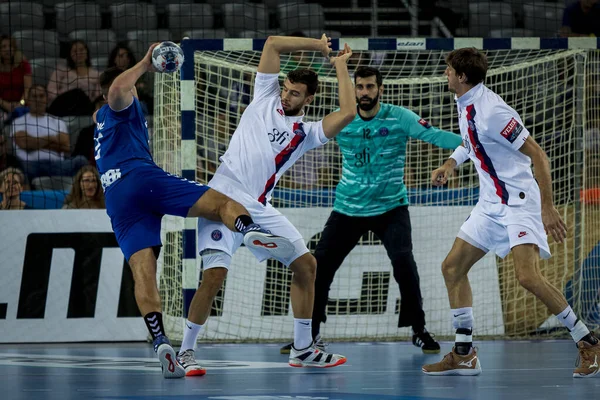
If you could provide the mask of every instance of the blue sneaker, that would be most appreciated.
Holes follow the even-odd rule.
[[[178,363],[175,352],[166,336],[163,335],[156,338],[153,342],[154,349],[161,364],[162,373],[164,378],[169,379],[185,377],[186,373],[184,368]]]
[[[294,245],[287,239],[283,237],[271,234],[270,231],[265,230],[257,224],[250,224],[242,233],[245,239],[243,239],[245,246],[251,249],[255,249],[267,251],[273,258],[280,260],[289,260],[294,255],[295,251]]]

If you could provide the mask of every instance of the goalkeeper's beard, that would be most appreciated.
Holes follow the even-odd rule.
[[[373,99],[369,98],[370,97],[365,96],[359,99],[358,97],[356,98],[359,108],[364,111],[369,111],[373,109],[378,103],[379,99],[379,92]],[[369,100],[369,102],[367,103],[362,102],[362,100]]]
[[[285,116],[297,116],[301,113],[303,106],[302,104],[300,107],[287,109],[284,108],[284,112]]]

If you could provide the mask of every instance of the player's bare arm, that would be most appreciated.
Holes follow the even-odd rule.
[[[145,73],[149,71],[154,71],[152,64],[152,50],[159,44],[157,43],[151,45],[144,58],[133,67],[120,74],[114,81],[110,87],[107,98],[108,103],[111,109],[118,111],[123,109],[130,105],[133,100],[133,96],[137,96],[135,85],[138,79]]]
[[[556,241],[560,243],[566,238],[567,228],[558,211],[554,206],[553,201],[552,183],[549,162],[547,156],[543,149],[534,140],[531,135],[519,149],[522,153],[530,157],[535,169],[535,175],[539,185],[540,189],[542,205],[542,220],[547,234],[551,234]]]
[[[258,72],[265,73],[280,73],[280,54],[285,53],[303,50],[308,51],[320,51],[324,57],[328,57],[331,50],[331,40],[324,33],[320,39],[297,37],[269,36],[266,41],[262,52],[258,68]]]
[[[338,55],[330,59],[331,64],[336,68],[336,73],[338,81],[338,92],[340,104],[340,109],[327,115],[323,120],[323,128],[325,136],[330,139],[334,137],[347,125],[355,118],[357,112],[356,107],[356,100],[353,85],[347,67],[347,62],[352,53],[348,44],[345,44],[344,49],[339,52]]]

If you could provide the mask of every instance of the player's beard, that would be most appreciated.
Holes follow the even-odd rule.
[[[378,94],[372,99],[366,96],[361,97],[359,100],[358,96],[356,99],[360,109],[364,111],[369,111],[373,109],[377,104],[379,100],[379,91]],[[365,99],[370,101],[368,102],[362,102],[362,100],[366,100]]]
[[[295,108],[285,109],[284,108],[284,112],[285,116],[298,116],[300,113],[303,107],[303,105],[300,106]]]

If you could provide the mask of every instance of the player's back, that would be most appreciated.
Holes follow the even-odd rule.
[[[95,157],[98,169],[101,176],[102,183],[105,188],[110,184],[108,176],[114,181],[140,165],[155,165],[152,159],[149,146],[149,137],[147,125],[139,100],[134,97],[132,104],[119,112],[113,110],[107,105],[103,106],[96,114],[96,125],[94,133],[95,147]]]

